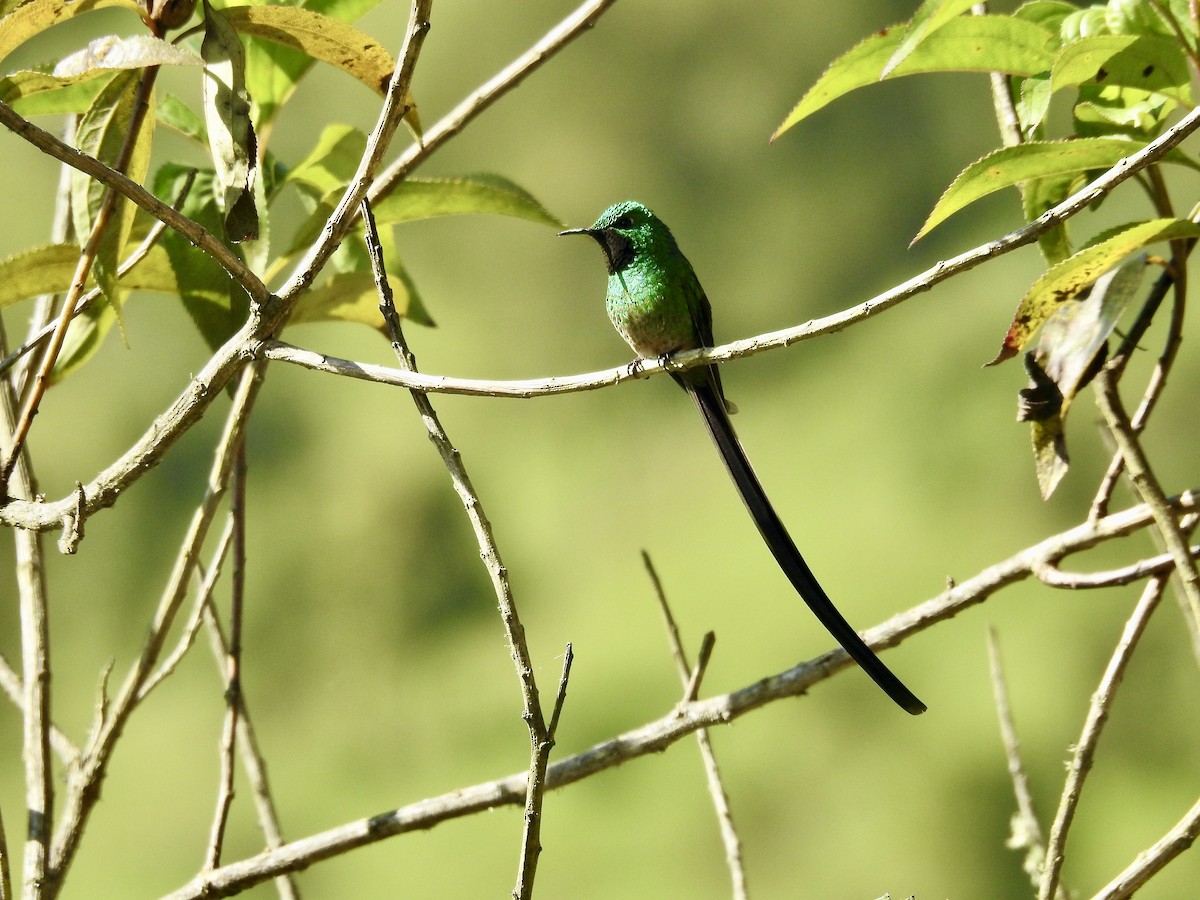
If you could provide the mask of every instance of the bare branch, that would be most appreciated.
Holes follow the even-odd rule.
[[[735,827],[728,795],[724,786],[709,735],[706,729],[698,729],[696,735],[706,773],[709,791],[716,813],[732,884],[732,896],[737,900],[745,900],[748,892],[740,838]],[[707,664],[715,638],[711,631],[705,634],[695,671],[690,674],[686,655],[673,614],[670,608],[660,579],[647,551],[643,550],[642,555],[644,565],[653,585],[668,636],[668,641],[684,690],[684,702],[695,701],[700,679]]]
[[[1002,740],[1017,806],[1011,822],[1011,835],[1005,845],[1011,849],[1022,849],[1026,851],[1023,868],[1036,888],[1045,860],[1045,842],[1033,804],[1032,793],[1020,753],[1020,744],[1013,717],[998,642],[994,628],[988,625],[987,635],[990,673]]]
[[[1125,871],[1094,895],[1094,900],[1125,900],[1130,897],[1175,858],[1190,848],[1200,835],[1200,800],[1185,815],[1166,835],[1136,858]]]
[[[1169,508],[1167,500],[1152,471],[1126,415],[1113,377],[1106,366],[1095,377],[1096,397],[1109,429],[1117,443],[1129,474],[1139,494],[1154,513],[1159,532],[1174,561],[1184,593],[1190,606],[1193,623],[1200,628],[1200,578],[1188,544],[1179,524]]]
[[[262,363],[251,363],[244,372],[220,441],[215,452],[206,494],[195,512],[149,630],[149,634],[138,659],[128,674],[110,710],[92,734],[78,770],[70,781],[65,810],[54,837],[50,880],[59,885],[74,857],[87,820],[97,801],[113,749],[137,703],[158,659],[175,616],[186,594],[187,586],[204,540],[227,486],[234,459],[262,380]]]
[[[170,900],[223,897],[283,873],[299,870],[317,862],[398,834],[430,828],[445,821],[501,806],[524,804],[527,790],[528,773],[523,772],[461,789],[367,818],[356,820],[200,875],[171,894]],[[805,694],[815,685],[854,665],[843,649],[836,648],[815,659],[758,680],[737,691],[676,706],[660,718],[548,766],[545,787],[552,791],[648,754],[660,752],[698,729],[726,724],[767,704]],[[911,609],[863,633],[864,641],[874,649],[894,646],[913,635],[985,601],[998,590],[1031,576],[1033,565],[1040,560],[1065,556],[1145,528],[1154,522],[1154,516],[1144,504],[1110,515],[1096,522],[1086,522],[1037,543]],[[1192,490],[1170,500],[1173,507],[1182,511],[1200,510],[1200,492]]]
[[[1147,583],[1115,649],[1092,699],[1081,734],[1068,768],[1068,773],[1047,844],[1045,864],[1038,891],[1039,900],[1046,900],[1055,895],[1063,862],[1067,835],[1073,820],[1084,782],[1092,766],[1096,747],[1127,665],[1148,621],[1159,603],[1168,575],[1157,575]]]

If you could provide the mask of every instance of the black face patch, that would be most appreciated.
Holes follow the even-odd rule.
[[[602,231],[596,236],[605,252],[608,268],[608,273],[612,275],[623,270],[634,260],[634,249],[633,242],[627,237],[614,229],[609,228]]]

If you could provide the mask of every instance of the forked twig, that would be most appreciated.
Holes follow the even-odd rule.
[[[724,786],[707,729],[697,729],[696,736],[705,769],[709,792],[716,813],[731,879],[733,896],[737,900],[744,900],[748,895],[746,876],[742,855],[741,842],[734,823],[729,798]],[[644,565],[651,580],[667,632],[669,646],[684,688],[683,702],[688,703],[696,699],[700,680],[706,667],[715,639],[711,631],[705,635],[694,671],[689,666],[677,625],[668,603],[662,583],[647,551],[643,550],[642,557]]]

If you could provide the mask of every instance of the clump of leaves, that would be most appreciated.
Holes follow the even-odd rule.
[[[880,30],[837,59],[807,92],[772,136],[772,140],[842,95],[873,83],[924,72],[1005,73],[1019,132],[1010,143],[966,167],[938,200],[914,241],[981,198],[1010,186],[1019,191],[1024,219],[1031,222],[1156,137],[1176,110],[1194,106],[1190,72],[1200,66],[1196,23],[1188,0],[1114,0],[1081,8],[1064,0],[1030,0],[1008,15],[971,15],[972,0],[926,0],[909,22]],[[1049,268],[1023,296],[992,365],[1017,356],[1042,332],[1026,363],[1033,384],[1023,394],[1022,417],[1032,422],[1035,463],[1042,495],[1049,498],[1069,466],[1062,428],[1073,398],[1087,383],[1107,349],[1108,339],[1139,293],[1145,264],[1156,261],[1143,252],[1150,245],[1171,240],[1181,263],[1200,232],[1195,215],[1177,218],[1163,181],[1154,170],[1139,180],[1155,211],[1149,220],[1128,222],[1078,244],[1063,223],[1042,234],[1038,243]],[[1047,115],[1056,96],[1070,103],[1069,134],[1050,136]],[[1160,163],[1200,169],[1194,157],[1174,149]]]
[[[366,145],[366,134],[347,125],[327,124],[304,159],[289,163],[274,156],[268,145],[280,113],[316,62],[338,68],[364,89],[384,95],[396,63],[388,50],[353,24],[380,0],[330,0],[237,6],[215,0],[0,0],[0,60],[56,23],[106,6],[127,10],[142,21],[147,32],[130,36],[102,35],[53,64],[0,76],[0,100],[24,116],[70,115],[75,146],[140,183],[223,240],[269,286],[296,264],[353,178]],[[132,265],[121,266],[150,231],[154,221],[126,199],[113,197],[87,285],[98,286],[102,302],[90,304],[73,322],[54,374],[60,379],[86,361],[119,319],[123,301],[131,291],[156,291],[177,297],[210,347],[221,346],[246,319],[248,298],[216,263],[170,229]],[[512,216],[554,227],[562,226],[528,191],[494,174],[405,181],[375,203],[374,212],[386,246],[397,224],[439,216],[484,213]],[[66,292],[105,201],[106,188],[77,171],[72,175],[70,240],[27,249],[0,262],[0,308],[35,296]],[[384,330],[359,224],[294,309],[289,322],[353,321]],[[397,311],[414,321],[432,326],[432,319],[392,245],[387,247]],[[197,146],[199,166],[165,162],[151,170],[151,143],[162,126],[178,132]],[[179,97],[154,91],[155,75],[164,66],[194,69],[199,81],[199,109]],[[299,199],[307,215],[294,234],[271,237],[271,208],[290,189]],[[405,120],[416,141],[422,138],[416,105],[410,95]],[[172,41],[165,34],[184,27]]]

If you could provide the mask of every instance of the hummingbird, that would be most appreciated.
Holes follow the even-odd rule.
[[[641,359],[664,358],[677,352],[714,346],[711,306],[694,271],[666,224],[640,202],[626,201],[608,207],[591,227],[566,230],[559,235],[585,234],[597,242],[605,255],[608,272],[606,309],[613,326]],[[840,645],[893,701],[913,716],[926,711],[926,706],[886,667],[839,612],[816,579],[774,509],[750,463],[728,416],[736,410],[725,397],[717,365],[706,365],[670,374],[691,397],[744,503],[771,553],[801,598]]]

